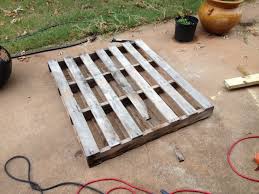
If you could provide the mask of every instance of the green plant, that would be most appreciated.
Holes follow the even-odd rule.
[[[184,25],[190,25],[193,23],[186,18],[181,18],[177,20],[177,23]]]
[[[94,34],[95,35],[115,34],[137,26],[149,23],[154,23],[175,18],[181,12],[186,13],[187,8],[190,12],[195,13],[203,0],[114,0],[49,0],[45,1],[41,0],[0,0],[0,45],[4,46],[9,51],[13,53],[30,50],[31,49],[46,48],[50,46],[58,45],[85,38]]]

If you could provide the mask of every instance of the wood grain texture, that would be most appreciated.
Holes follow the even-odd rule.
[[[186,101],[184,97],[179,94],[168,82],[164,77],[162,77],[160,73],[152,66],[150,64],[128,41],[127,43],[123,43],[123,45],[128,52],[132,55],[151,76],[161,87],[177,104],[184,112],[187,115],[191,115],[197,113],[197,112],[193,106],[187,101]]]
[[[151,49],[141,40],[135,40],[136,44],[147,53],[149,57],[153,60],[166,72],[180,85],[183,89],[205,109],[213,107],[213,105],[209,102],[207,98],[206,98],[195,89],[178,73],[164,60]]]
[[[75,129],[77,133],[84,151],[87,157],[88,156],[93,155],[99,152],[99,149],[89,128],[82,113],[81,112],[79,107],[73,96],[73,95],[64,75],[57,61],[52,60],[48,62],[50,68],[53,76],[55,80],[61,95],[63,102],[65,105],[69,115],[73,123]]]
[[[181,117],[179,121],[171,123],[165,123],[161,124],[154,129],[152,130],[148,130],[140,137],[133,140],[125,139],[120,145],[115,147],[112,149],[103,148],[99,154],[88,157],[87,160],[90,167],[96,166],[104,161],[115,157],[124,153],[129,150],[136,148],[146,143],[154,140],[160,137],[170,133],[174,132],[183,127],[187,126],[196,122],[204,119],[208,117],[212,114],[213,108],[208,108],[210,109],[202,110],[198,110],[198,114],[195,114],[188,117],[185,116]]]
[[[94,94],[89,85],[85,82],[84,77],[79,68],[73,59],[68,57],[64,59],[64,60],[73,76],[78,86],[92,113],[102,132],[106,139],[109,146],[112,147],[117,145],[120,144],[120,140],[113,127],[102,108]]]
[[[117,82],[121,88],[122,88],[126,95],[130,100],[135,107],[137,109],[141,116],[147,120],[150,118],[147,111],[147,108],[144,102],[137,93],[132,87],[125,77],[121,72],[115,65],[111,59],[106,52],[102,49],[101,50],[97,50],[96,52],[99,57],[106,66],[111,73],[113,77]]]
[[[161,58],[142,41],[139,40],[135,43],[125,43],[120,47],[113,46],[106,49],[101,49],[91,54],[85,54],[75,58],[68,57],[59,62],[55,61],[49,61],[49,68],[52,73],[60,92],[61,97],[77,133],[80,141],[86,154],[87,161],[90,167],[94,166],[123,153],[181,128],[208,117],[212,114],[214,108],[212,104],[186,81]],[[143,118],[150,116],[149,121]],[[79,104],[86,108],[80,109]],[[137,62],[139,64],[130,64]],[[120,64],[121,68],[117,67]]]
[[[225,80],[224,83],[227,89],[231,90],[232,89],[236,89],[240,88],[245,87],[256,85],[258,85],[259,83],[259,74],[250,74],[252,75],[248,75],[243,77],[239,77],[228,79]]]
[[[177,121],[179,118],[161,98],[152,88],[138,72],[130,63],[127,59],[120,51],[117,47],[113,46],[114,47],[109,47],[109,49],[112,53],[117,59],[125,69],[132,78],[143,91],[149,99],[153,102],[155,106],[159,111],[167,120],[171,122],[173,121]]]
[[[90,76],[86,78],[85,79],[85,80],[90,86],[92,89],[96,84],[96,83],[93,78],[94,77]],[[77,85],[75,81],[71,81],[70,80],[69,85],[71,88],[73,92],[77,92],[78,90]],[[103,74],[103,75],[108,82],[114,79],[111,73],[112,72],[106,72],[104,73]],[[133,67],[135,67],[137,71],[141,72],[142,70],[143,72],[142,66],[141,68],[140,64],[134,64]],[[119,68],[119,70],[124,76],[128,74],[127,73],[125,69],[125,68],[121,67],[123,68]],[[153,65],[152,66],[156,67],[158,66],[154,63],[152,63],[152,60],[148,60],[149,63]]]
[[[102,91],[107,100],[114,111],[115,112],[131,138],[135,138],[143,134],[135,122],[121,102],[118,97],[100,71],[97,67],[92,60],[89,55],[85,54],[80,56],[86,67],[89,71]]]
[[[106,101],[101,103],[100,104],[106,113],[106,114],[112,111],[112,109],[109,103],[109,102]],[[89,107],[87,108],[82,109],[82,111],[85,116],[86,120],[90,120],[92,117],[91,111]],[[130,101],[126,95],[124,95],[119,97],[120,100],[123,104],[126,107],[130,105],[129,101]],[[157,94],[160,94],[164,92],[159,85],[153,85],[152,88]],[[136,91],[143,100],[147,98],[145,94],[142,90],[137,90],[139,91]],[[175,85],[175,83],[172,79],[171,81],[167,81],[172,85]]]

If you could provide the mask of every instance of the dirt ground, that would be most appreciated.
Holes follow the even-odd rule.
[[[43,187],[49,186],[62,181],[75,181],[84,182],[92,179],[104,177],[118,177],[158,193],[162,188],[171,191],[180,188],[195,188],[221,194],[259,194],[259,185],[240,178],[232,172],[226,161],[226,153],[231,143],[239,138],[249,135],[259,133],[259,91],[257,86],[229,92],[224,88],[223,80],[249,73],[259,73],[259,27],[258,23],[248,27],[237,26],[229,35],[222,37],[209,35],[199,26],[197,32],[197,37],[193,43],[181,44],[173,40],[174,26],[172,22],[161,24],[144,26],[118,35],[116,37],[132,39],[142,39],[164,58],[196,88],[213,102],[215,109],[211,117],[207,119],[173,133],[165,136],[90,169],[86,162],[61,100],[59,96],[53,79],[48,70],[47,61],[51,59],[60,59],[65,56],[76,56],[83,52],[91,52],[98,48],[108,47],[111,37],[105,38],[100,37],[94,42],[67,49],[34,55],[22,61],[13,60],[13,72],[10,82],[0,93],[0,140],[0,177],[1,193],[12,194],[16,193],[23,194],[33,193],[28,185],[17,183],[7,177],[2,168],[6,160],[14,155],[25,155],[32,160],[32,178]],[[236,166],[241,172],[258,178],[258,172],[253,171],[256,167],[252,159],[256,150],[259,151],[259,141],[253,140],[237,146],[232,158]],[[243,6],[244,12],[243,23],[254,19],[259,23],[259,1]],[[20,161],[14,163],[10,168],[17,176],[26,177],[27,167]],[[187,159],[181,163],[177,162],[173,148],[177,144]],[[47,193],[76,193],[76,187],[63,187]],[[98,184],[101,189],[108,189],[108,184]]]

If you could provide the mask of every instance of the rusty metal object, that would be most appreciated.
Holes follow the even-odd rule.
[[[242,13],[240,7],[239,9],[239,5],[244,1],[242,0],[231,1],[215,0],[205,0],[200,7],[198,14],[201,22],[206,31],[207,31],[214,34],[220,35],[224,34],[228,32],[236,25],[240,22],[241,17]]]

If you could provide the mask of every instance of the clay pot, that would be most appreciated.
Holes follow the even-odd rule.
[[[234,26],[240,22],[240,19],[242,14],[241,10],[238,6],[244,1],[242,0],[235,0],[231,1],[221,0],[205,0],[200,7],[198,13],[201,22],[203,26],[208,32],[220,35],[224,34],[230,31]]]

